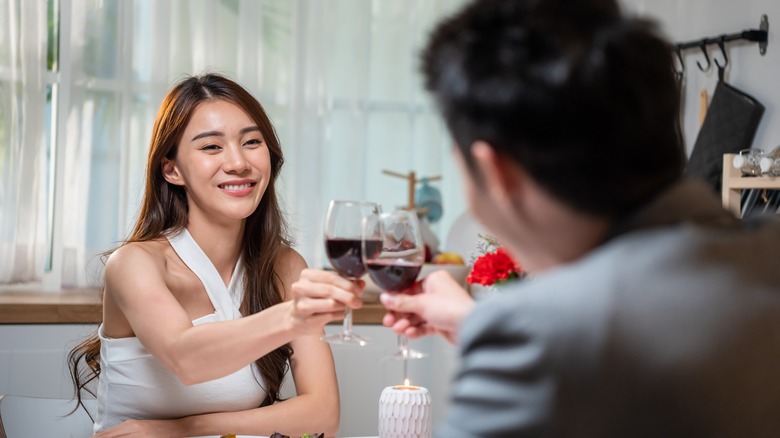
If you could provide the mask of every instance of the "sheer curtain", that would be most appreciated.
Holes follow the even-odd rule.
[[[47,145],[45,131],[47,90],[45,77],[47,66],[47,3],[2,1],[0,5],[0,282],[23,282],[37,279],[43,270],[46,259],[47,171]]]
[[[0,283],[41,282],[58,287],[99,285],[103,267],[99,255],[123,240],[132,225],[142,193],[144,167],[153,119],[162,97],[174,82],[186,75],[210,71],[223,73],[243,84],[261,101],[277,129],[286,158],[280,190],[297,247],[312,267],[323,265],[321,229],[327,202],[333,198],[374,199],[387,210],[406,204],[407,183],[381,174],[383,169],[443,176],[444,218],[436,227],[445,231],[463,207],[446,133],[422,88],[417,71],[417,54],[432,23],[458,6],[463,0],[299,0],[295,1],[217,0],[49,0],[49,19],[44,1],[0,0],[0,94],[0,137],[3,146],[0,156]],[[59,26],[59,56],[46,72],[47,27]]]
[[[385,210],[407,205],[407,186],[405,181],[381,174],[385,169],[403,173],[414,171],[421,176],[443,175],[442,189],[445,217],[435,227],[445,232],[464,207],[455,168],[450,157],[450,141],[423,89],[418,72],[418,53],[433,23],[456,8],[463,1],[373,1],[351,0],[320,2],[315,0],[299,3],[297,37],[302,41],[296,62],[296,101],[292,104],[294,127],[284,124],[288,167],[285,176],[287,209],[296,228],[297,247],[312,266],[320,266],[324,263],[321,236],[325,210],[330,199],[364,199],[379,201]]]

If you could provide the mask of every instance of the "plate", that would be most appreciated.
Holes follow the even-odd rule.
[[[460,284],[464,287],[467,287],[466,278],[470,270],[470,267],[465,265],[453,265],[443,264],[439,265],[435,264],[424,264],[417,278],[418,281],[421,280],[431,273],[437,271],[442,270],[446,271]],[[366,283],[365,293],[362,300],[366,303],[378,302],[378,296],[382,291],[371,279],[369,275],[365,275],[363,279]]]
[[[418,281],[426,277],[433,272],[443,270],[447,272],[460,284],[465,287],[466,285],[466,278],[470,270],[469,266],[463,265],[441,264],[442,265],[432,264],[424,264],[418,277]]]

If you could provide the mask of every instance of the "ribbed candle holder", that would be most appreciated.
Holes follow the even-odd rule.
[[[430,411],[431,399],[430,394],[426,388],[416,386],[398,385],[397,386],[387,387],[382,391],[379,402],[379,420],[378,429],[380,438],[431,438],[431,420]]]

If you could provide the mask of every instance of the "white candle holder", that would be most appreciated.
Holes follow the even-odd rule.
[[[405,385],[397,385],[391,387],[387,387],[382,391],[379,402],[379,421],[378,428],[380,438],[431,438],[431,419],[430,410],[431,398],[427,389],[422,387]]]

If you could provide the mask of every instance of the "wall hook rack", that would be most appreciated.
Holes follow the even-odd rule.
[[[674,46],[675,51],[679,53],[683,50],[695,48],[704,50],[705,46],[718,44],[721,45],[724,43],[735,41],[746,41],[758,43],[759,53],[765,55],[768,44],[768,34],[769,24],[767,14],[762,14],[758,29],[750,29],[735,33],[729,34],[724,34],[676,44]]]

